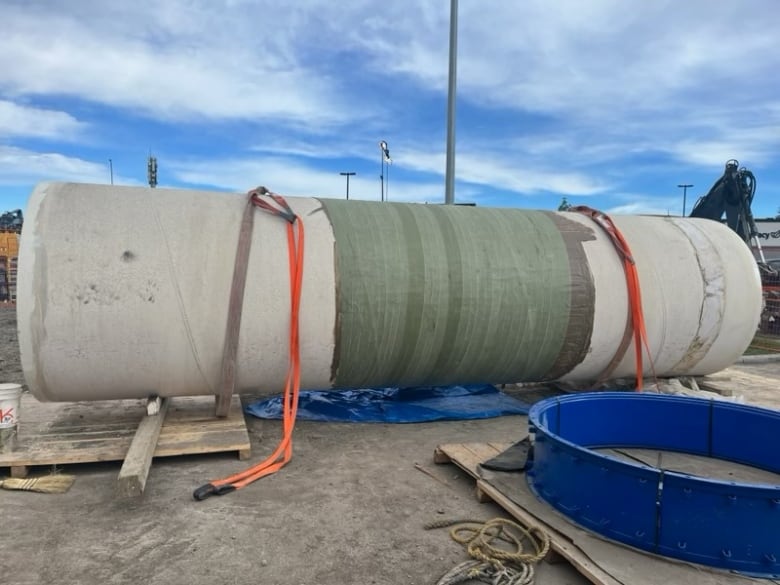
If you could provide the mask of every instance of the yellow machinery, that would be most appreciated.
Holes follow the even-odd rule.
[[[16,287],[18,263],[19,241],[19,235],[22,227],[21,212],[14,212],[3,214],[0,223],[0,303],[12,303],[16,301]]]

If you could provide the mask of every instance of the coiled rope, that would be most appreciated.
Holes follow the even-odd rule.
[[[488,521],[463,519],[432,522],[423,526],[427,530],[451,526],[449,533],[453,540],[464,546],[472,560],[466,561],[454,567],[440,578],[436,585],[453,585],[469,581],[475,581],[499,585],[529,585],[533,583],[535,574],[534,566],[546,556],[550,549],[549,536],[539,527],[526,528],[511,520],[503,518],[495,518]],[[533,550],[526,552],[524,542],[529,542]]]

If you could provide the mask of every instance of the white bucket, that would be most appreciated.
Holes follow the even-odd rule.
[[[18,423],[22,385],[13,383],[0,383],[0,429],[15,428]]]
[[[9,453],[15,450],[18,438],[18,429],[20,402],[22,388],[20,384],[10,383],[0,383],[0,453]]]

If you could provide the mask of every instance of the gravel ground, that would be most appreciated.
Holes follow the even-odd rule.
[[[398,425],[298,422],[295,432],[294,460],[281,472],[227,496],[196,502],[191,499],[192,490],[210,479],[227,476],[262,458],[274,448],[279,434],[279,422],[246,419],[254,453],[251,462],[239,462],[230,454],[168,458],[154,462],[143,498],[132,501],[116,501],[113,491],[119,463],[67,466],[78,478],[67,494],[50,495],[0,490],[3,532],[0,536],[0,582],[4,585],[40,585],[52,583],[95,585],[134,583],[206,585],[265,583],[283,585],[375,584],[434,584],[442,574],[466,557],[460,546],[450,540],[446,530],[424,531],[421,526],[430,520],[461,517],[489,518],[507,515],[494,504],[479,504],[473,496],[474,481],[452,465],[434,466],[431,455],[438,444],[453,442],[509,442],[524,434],[527,427],[526,417],[516,416],[487,420]],[[0,382],[24,382],[18,352],[15,311],[0,307]],[[581,585],[589,582],[567,564],[539,564],[536,585]],[[780,363],[738,366],[742,370],[778,378]],[[550,392],[519,388],[510,390],[532,403]],[[419,462],[435,479],[414,467]],[[257,396],[242,396],[245,403]]]
[[[460,546],[450,540],[446,530],[424,531],[421,524],[433,519],[460,517],[491,518],[505,513],[493,504],[479,504],[473,496],[474,481],[451,465],[437,466],[432,463],[433,450],[440,443],[510,441],[525,433],[526,418],[515,416],[489,420],[401,425],[338,424],[301,422],[296,426],[294,460],[279,473],[229,495],[195,503],[190,496],[193,488],[209,480],[242,470],[247,462],[239,462],[231,455],[179,457],[154,461],[144,497],[136,501],[115,501],[113,490],[119,464],[68,466],[67,471],[77,474],[76,484],[66,495],[46,495],[0,489],[3,531],[0,537],[0,582],[4,585],[63,584],[98,585],[133,583],[207,585],[268,583],[281,585],[348,584],[432,584],[446,571],[466,557]],[[0,381],[23,382],[18,353],[14,310],[0,309]],[[275,446],[280,424],[248,418],[254,461],[258,461]],[[537,584],[576,585],[588,582],[567,564],[540,564]],[[426,467],[438,481],[414,468],[416,462]]]
[[[16,325],[15,309],[3,307],[0,303],[0,382],[24,383],[24,379],[19,357],[18,341]]]

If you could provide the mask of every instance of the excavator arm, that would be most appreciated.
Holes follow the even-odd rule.
[[[724,174],[717,180],[708,193],[699,199],[691,212],[690,217],[698,217],[720,221],[725,213],[727,225],[733,230],[749,245],[756,237],[758,232],[751,209],[756,187],[756,179],[752,172],[744,167],[740,168],[737,160],[732,159],[726,162]]]
[[[759,256],[758,266],[761,278],[765,304],[762,315],[760,329],[765,332],[780,333],[780,272],[767,263],[762,249],[757,227],[752,212],[752,204],[756,189],[756,179],[752,172],[744,167],[740,168],[737,160],[732,159],[726,162],[724,173],[713,185],[709,192],[697,201],[689,216],[721,221],[725,213],[727,225],[743,239],[748,246],[755,247]]]

